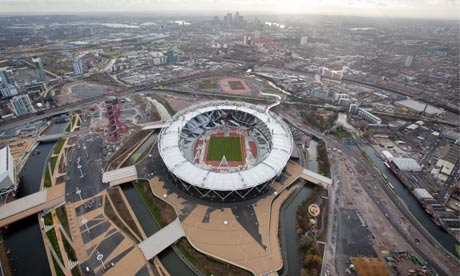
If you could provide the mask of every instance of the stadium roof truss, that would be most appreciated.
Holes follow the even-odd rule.
[[[213,193],[223,200],[234,192],[243,198],[253,190],[261,191],[276,177],[281,174],[291,155],[293,148],[293,142],[292,135],[287,125],[275,114],[271,112],[266,112],[264,107],[242,102],[226,101],[214,101],[194,105],[175,114],[165,125],[159,134],[158,147],[161,156],[166,166],[176,180],[180,180],[185,190],[195,189],[203,198]],[[229,172],[219,172],[198,166],[190,161],[194,159],[193,146],[200,135],[209,129],[224,123],[222,117],[232,112],[232,119],[225,122],[235,127],[242,126],[251,127],[257,135],[257,142],[266,148],[266,152],[255,165],[242,170],[237,170]]]

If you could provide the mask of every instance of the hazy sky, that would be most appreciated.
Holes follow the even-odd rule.
[[[219,11],[262,12],[283,13],[299,13],[332,14],[390,17],[442,18],[447,19],[460,19],[460,0],[245,0],[127,0],[0,0],[0,13],[52,13],[61,12],[65,13],[86,12],[139,12],[158,11]]]

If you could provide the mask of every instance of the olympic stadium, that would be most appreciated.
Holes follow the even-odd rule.
[[[175,114],[170,120],[166,122],[158,137],[158,148],[161,158],[175,181],[177,186],[188,193],[205,200],[221,202],[235,202],[257,197],[267,191],[270,183],[276,180],[285,167],[291,155],[293,148],[293,142],[292,135],[288,127],[282,120],[265,106],[233,101],[212,101],[194,105]]]

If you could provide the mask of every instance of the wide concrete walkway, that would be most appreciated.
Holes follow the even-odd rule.
[[[331,179],[314,172],[307,169],[304,169],[299,176],[299,177],[304,179],[314,184],[322,186],[325,189],[329,189],[332,184],[332,180]]]
[[[147,260],[151,259],[158,254],[171,245],[179,239],[185,236],[185,233],[180,222],[177,217],[173,222],[163,228],[156,233],[140,243],[138,245],[144,254]]]
[[[110,171],[104,172],[102,179],[103,184],[104,183],[109,183],[111,187],[112,186],[116,186],[125,183],[137,180],[138,178],[136,167],[133,165],[134,166],[130,166]]]
[[[0,227],[3,227],[12,223],[19,220],[42,211],[53,207],[65,202],[65,185],[57,185],[42,191],[15,200],[0,207]]]

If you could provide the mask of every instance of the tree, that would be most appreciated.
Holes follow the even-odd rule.
[[[369,124],[368,123],[366,120],[360,120],[358,124],[359,129],[363,131],[363,130],[367,130]]]

